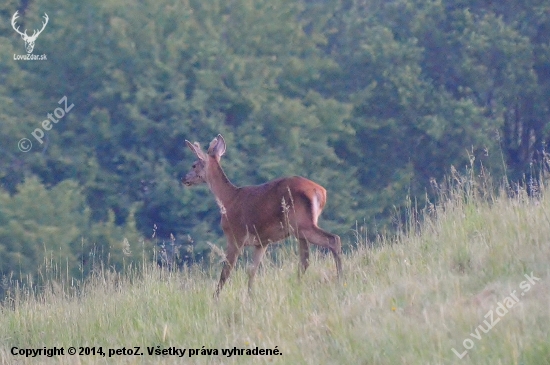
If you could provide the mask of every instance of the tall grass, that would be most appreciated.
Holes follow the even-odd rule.
[[[518,190],[512,197],[503,190],[497,193],[489,186],[455,176],[450,188],[441,189],[441,202],[426,206],[423,215],[413,209],[409,213],[408,232],[392,237],[381,237],[378,242],[367,242],[362,230],[357,231],[357,247],[343,257],[345,279],[337,283],[333,259],[314,251],[307,274],[300,281],[297,276],[299,261],[294,249],[281,249],[276,260],[266,260],[257,277],[253,296],[248,296],[246,268],[242,265],[236,269],[217,300],[212,299],[220,264],[206,269],[196,266],[178,272],[168,271],[144,264],[142,268],[118,274],[103,267],[78,286],[52,278],[41,293],[25,288],[14,290],[0,308],[0,364],[7,364],[137,364],[146,363],[247,364],[445,364],[501,364],[548,365],[550,360],[550,198],[545,194],[534,200]],[[13,346],[21,348],[68,347],[102,347],[105,354],[110,349],[139,346],[144,356],[69,356],[26,358],[9,354]],[[170,356],[148,356],[146,347],[217,349],[220,355]],[[277,348],[282,354],[265,356],[223,356],[220,349],[235,348]],[[514,292],[519,300],[500,317],[496,312],[497,306]],[[497,323],[486,333],[479,330],[491,310]],[[525,293],[519,286],[531,272],[538,280]]]

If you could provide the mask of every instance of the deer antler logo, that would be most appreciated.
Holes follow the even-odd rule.
[[[38,30],[34,30],[32,36],[27,35],[27,30],[24,32],[19,31],[19,25],[16,29],[16,20],[19,16],[18,15],[18,11],[16,11],[12,18],[11,24],[14,30],[21,35],[25,43],[25,47],[28,54],[32,53],[37,38],[45,28],[47,24],[49,19],[47,13],[42,17],[46,20],[43,23],[42,29]]]

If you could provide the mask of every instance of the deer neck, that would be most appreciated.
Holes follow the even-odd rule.
[[[227,205],[231,202],[237,193],[238,188],[230,182],[218,161],[212,158],[211,162],[212,168],[208,170],[207,177],[207,182],[212,192],[215,196],[218,203],[223,211]]]

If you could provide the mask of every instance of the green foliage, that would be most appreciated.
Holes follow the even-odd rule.
[[[210,242],[223,244],[218,211],[207,188],[183,189],[179,180],[190,167],[194,157],[184,146],[185,139],[207,143],[219,132],[225,135],[229,149],[222,162],[231,180],[238,185],[256,184],[279,176],[299,174],[325,185],[330,197],[320,225],[338,234],[351,244],[356,221],[369,223],[371,235],[394,228],[392,221],[412,200],[422,204],[425,196],[433,198],[430,182],[443,180],[453,166],[460,171],[472,165],[515,182],[536,177],[548,161],[545,148],[550,140],[548,97],[550,90],[550,6],[544,2],[419,1],[415,0],[368,1],[242,0],[227,1],[169,0],[132,2],[121,0],[76,2],[39,0],[25,3],[19,20],[28,30],[39,24],[44,11],[51,21],[36,42],[35,54],[47,53],[48,61],[27,62],[11,60],[11,54],[24,52],[22,41],[7,21],[0,24],[0,44],[5,56],[0,59],[0,188],[12,200],[27,177],[37,176],[46,189],[44,194],[70,180],[84,199],[88,229],[96,223],[111,233],[93,235],[115,247],[128,227],[158,244],[175,241],[185,246],[193,242],[192,259],[205,258]],[[43,144],[30,135],[57,106],[63,95],[75,107],[46,133]],[[10,0],[0,5],[2,19],[10,19],[20,3]],[[32,151],[23,154],[16,146],[21,138],[32,139]],[[14,252],[21,252],[16,234],[7,238]],[[31,259],[21,266],[23,272],[32,272]],[[25,216],[4,208],[20,220]],[[83,239],[92,245],[92,236]]]
[[[138,263],[150,254],[150,250],[139,237],[132,213],[124,226],[116,226],[112,212],[106,222],[94,222],[90,219],[91,211],[78,184],[71,180],[64,180],[49,190],[34,177],[25,180],[23,184],[19,185],[16,193],[11,195],[6,192],[0,192],[0,273],[9,276],[10,280],[26,280],[31,283],[36,283],[36,274],[54,268],[69,275],[67,281],[71,277],[81,278],[97,266],[106,265],[121,269],[125,264]]]

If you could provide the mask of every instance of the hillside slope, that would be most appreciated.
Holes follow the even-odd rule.
[[[366,244],[358,231],[358,247],[344,256],[345,279],[339,285],[336,281],[332,258],[316,253],[302,282],[297,279],[298,260],[294,249],[278,249],[277,260],[268,260],[258,273],[254,297],[248,297],[246,289],[246,270],[241,264],[216,302],[212,297],[220,265],[205,271],[197,267],[175,273],[148,267],[143,272],[118,275],[103,269],[77,290],[53,277],[48,288],[42,295],[30,295],[23,288],[3,303],[0,318],[0,364],[132,364],[151,363],[174,364],[406,364],[501,364],[548,365],[550,361],[550,199],[546,195],[537,200],[524,197],[484,197],[471,193],[455,192],[442,204],[426,209],[426,218],[415,231],[392,239],[382,239],[374,246]],[[64,355],[28,357],[10,354],[25,349],[47,349],[64,347]],[[70,346],[83,348],[83,355],[67,355]],[[269,355],[245,355],[253,350],[273,353]],[[138,345],[140,356],[127,355]],[[184,348],[183,358],[177,357]]]

